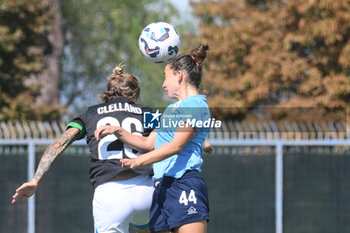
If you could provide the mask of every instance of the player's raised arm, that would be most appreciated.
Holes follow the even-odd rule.
[[[79,134],[79,129],[75,128],[69,128],[58,138],[51,144],[48,147],[45,151],[39,163],[38,167],[32,180],[21,185],[16,191],[12,198],[12,204],[16,203],[19,200],[24,200],[28,198],[34,194],[36,190],[37,186],[39,182],[43,176],[49,169],[51,165],[59,155],[61,155],[66,148],[72,143]]]
[[[100,127],[94,132],[94,133],[96,140],[100,140],[102,135],[111,134],[113,134],[125,144],[126,144],[133,149],[134,149],[141,152],[146,152],[150,151],[154,149],[155,141],[155,134],[156,136],[155,130],[152,131],[149,136],[146,137],[138,135],[133,134],[118,126],[104,125]]]

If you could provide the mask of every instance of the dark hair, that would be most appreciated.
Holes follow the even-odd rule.
[[[206,52],[209,48],[210,47],[206,44],[202,44],[192,50],[189,54],[184,54],[176,56],[176,57],[168,62],[168,65],[170,65],[170,68],[175,72],[181,70],[185,71],[188,75],[188,81],[198,89],[200,85],[202,80],[202,64],[204,60],[206,57]]]
[[[127,98],[130,100],[134,101],[139,97],[140,93],[140,89],[138,79],[134,76],[130,74],[127,74],[123,73],[123,68],[122,66],[118,66],[113,69],[113,73],[111,77],[110,76],[107,85],[107,91],[103,92],[101,96],[102,102],[105,103],[122,96]]]

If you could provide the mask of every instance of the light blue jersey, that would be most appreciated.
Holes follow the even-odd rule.
[[[153,164],[154,174],[154,179],[160,178],[164,175],[179,178],[188,170],[194,170],[201,171],[201,166],[203,162],[201,155],[203,151],[203,144],[210,129],[210,112],[206,100],[206,96],[202,95],[197,95],[195,96],[191,96],[168,106],[165,110],[161,117],[161,125],[156,134],[155,147],[156,148],[173,140],[175,131],[177,127],[182,127],[186,125],[192,126],[197,132],[196,136],[185,146],[181,152],[159,162]]]

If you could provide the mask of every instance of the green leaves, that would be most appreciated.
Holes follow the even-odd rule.
[[[32,75],[40,73],[43,69],[44,48],[48,43],[47,35],[51,27],[51,11],[42,1],[26,0],[10,1],[12,0],[5,0],[0,2],[0,83],[1,87],[0,98],[0,120],[6,120],[11,119],[13,120],[38,119],[42,118],[34,112],[34,105],[36,92],[37,88],[28,81]]]
[[[63,8],[64,22],[63,27],[66,34],[69,34],[71,39],[67,41],[63,62],[62,93],[64,104],[69,107],[75,112],[79,111],[88,105],[97,103],[96,98],[102,91],[105,87],[107,79],[115,66],[122,62],[126,65],[126,71],[139,77],[141,84],[141,95],[140,102],[146,104],[159,106],[163,106],[165,101],[162,98],[161,84],[163,79],[163,66],[149,62],[143,57],[138,48],[138,38],[143,28],[148,24],[155,21],[169,21],[172,16],[176,14],[174,7],[170,5],[168,1],[153,0],[141,1],[136,0],[120,1],[107,1],[77,0],[75,1],[63,1]],[[155,103],[154,99],[160,100]]]
[[[141,81],[142,90],[140,102],[160,106],[165,102],[162,97],[161,85],[163,77],[163,66],[151,63],[144,59],[138,49],[138,38],[141,31],[146,25],[154,21],[169,21],[172,16],[176,15],[175,9],[168,1],[152,0],[121,0],[107,1],[77,0],[73,1],[63,0],[50,2],[39,0],[2,0],[0,6],[0,120],[32,120],[52,120],[60,118],[65,112],[64,108],[58,105],[36,106],[39,96],[43,100],[42,94],[58,93],[53,88],[57,88],[56,82],[60,81],[61,95],[62,104],[74,114],[91,104],[97,103],[96,98],[105,86],[107,78],[117,64],[122,62],[127,65],[126,71],[137,75]],[[60,24],[63,28],[65,45],[63,58],[61,56],[61,39],[58,35]],[[53,70],[58,77],[60,72],[59,62],[62,64],[62,70],[61,77],[52,78]],[[63,15],[57,14],[61,6]],[[154,99],[160,99],[155,103]],[[47,81],[51,84],[47,86]]]

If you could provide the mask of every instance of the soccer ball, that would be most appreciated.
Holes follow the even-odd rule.
[[[163,22],[156,22],[150,24],[143,29],[139,38],[139,48],[142,54],[150,61],[157,63],[167,62],[168,61],[176,56],[180,49],[181,43],[180,35],[179,34],[175,27],[167,23]]]

